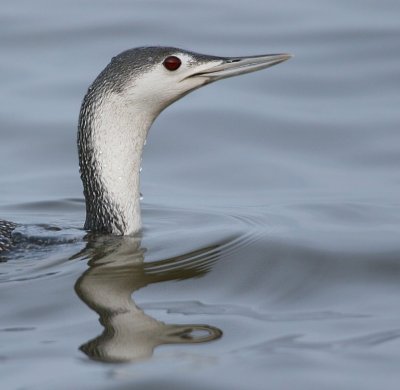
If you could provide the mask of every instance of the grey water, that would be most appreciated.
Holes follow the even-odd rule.
[[[399,380],[400,338],[400,26],[398,1],[319,0],[293,1],[160,1],[2,0],[0,8],[0,217],[20,224],[14,235],[17,247],[0,261],[0,389],[346,389],[397,389]],[[114,55],[127,48],[154,44],[171,45],[209,54],[233,56],[283,52],[293,53],[295,58],[271,69],[213,84],[191,94],[167,109],[155,122],[146,145],[141,176],[144,230],[140,238],[123,238],[87,235],[83,230],[84,204],[77,163],[76,130],[80,102],[89,84]]]

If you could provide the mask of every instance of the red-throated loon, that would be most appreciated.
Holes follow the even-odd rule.
[[[132,235],[141,229],[139,175],[142,152],[149,128],[160,112],[172,103],[192,91],[202,86],[218,80],[263,69],[282,62],[290,58],[290,54],[276,54],[245,57],[221,57],[205,55],[170,47],[141,47],[125,51],[115,57],[99,75],[88,90],[81,107],[78,130],[78,145],[80,169],[86,204],[86,221],[84,226],[86,230],[122,235]],[[12,223],[0,221],[0,252],[10,247],[12,239],[11,232],[16,226]]]

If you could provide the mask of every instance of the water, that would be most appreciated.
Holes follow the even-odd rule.
[[[360,389],[398,389],[400,344],[399,283],[400,279],[399,124],[399,1],[256,1],[236,2],[138,1],[57,1],[3,1],[1,6],[0,109],[0,217],[24,224],[17,229],[18,249],[0,264],[0,370],[2,389],[131,389],[293,389]],[[144,232],[141,240],[86,236],[83,231],[84,205],[77,167],[76,140],[77,112],[88,85],[113,55],[127,48],[149,44],[172,45],[210,54],[231,55],[291,52],[297,57],[284,64],[258,73],[213,84],[184,98],[165,111],[153,126],[145,151],[142,178]]]

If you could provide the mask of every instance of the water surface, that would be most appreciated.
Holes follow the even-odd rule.
[[[0,12],[0,83],[0,217],[23,224],[15,231],[19,248],[0,262],[0,371],[4,389],[78,388],[115,389],[260,389],[264,388],[329,389],[398,389],[400,348],[400,207],[399,20],[400,4],[395,1],[249,1],[245,2],[127,1],[39,1],[3,1]],[[127,239],[87,235],[83,230],[84,204],[77,166],[76,127],[80,102],[90,82],[115,54],[127,48],[148,44],[171,45],[215,55],[245,55],[280,52],[294,52],[295,59],[268,70],[214,84],[187,96],[164,112],[152,127],[144,155],[142,179],[144,231],[141,238]]]

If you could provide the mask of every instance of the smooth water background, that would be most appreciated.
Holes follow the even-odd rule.
[[[397,389],[399,380],[400,338],[400,112],[399,1],[216,1],[7,1],[0,4],[0,217],[25,224],[16,231],[21,245],[0,266],[0,373],[2,389],[132,389],[310,389]],[[83,238],[84,205],[77,165],[76,124],[81,100],[90,82],[115,54],[127,48],[149,44],[172,45],[212,55],[239,55],[284,52],[296,54],[291,61],[261,72],[213,84],[184,98],[165,111],[152,127],[145,151],[142,179],[144,231],[141,242]],[[96,341],[104,328],[97,322],[100,313],[110,332]],[[215,341],[200,343],[201,339],[215,330]],[[173,324],[196,324],[188,332]]]

